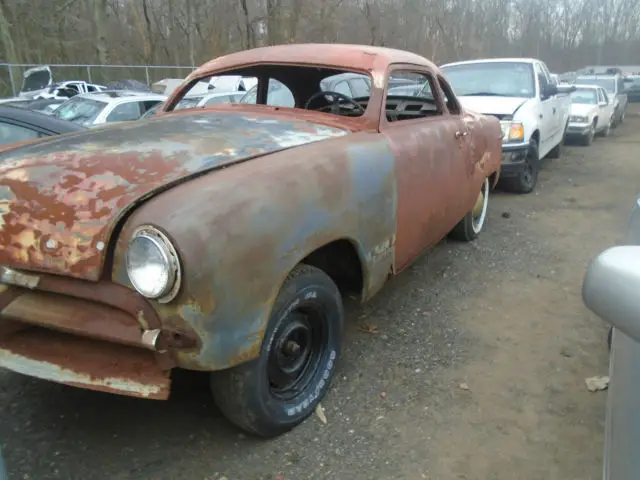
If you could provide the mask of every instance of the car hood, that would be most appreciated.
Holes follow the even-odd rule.
[[[301,145],[347,134],[344,130],[299,120],[255,114],[200,112],[169,114],[158,118],[109,126],[85,132],[59,136],[0,151],[0,264],[11,267],[71,276],[95,281],[99,279],[111,234],[118,222],[133,206],[154,194],[190,177],[241,161]]]
[[[508,97],[486,96],[462,96],[457,97],[465,109],[484,114],[495,115],[513,115],[515,111],[529,99],[524,97]]]
[[[580,116],[588,116],[598,110],[598,105],[580,104],[572,103],[570,110],[570,114]]]

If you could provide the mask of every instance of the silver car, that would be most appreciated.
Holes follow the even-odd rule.
[[[640,402],[640,198],[637,198],[629,220],[626,245],[612,247],[601,253],[590,265],[583,283],[583,298],[586,306],[600,317],[612,325],[610,344],[609,384],[606,413],[603,480],[628,480],[640,478],[640,410],[638,406]]]
[[[64,120],[71,121],[89,127],[100,125],[108,123],[137,120],[150,109],[166,100],[164,95],[122,90],[114,90],[97,93],[76,95],[59,106],[51,115]]]

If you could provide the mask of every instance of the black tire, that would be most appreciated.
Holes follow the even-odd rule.
[[[612,128],[617,128],[620,123],[620,118],[617,108],[614,112],[613,117]]]
[[[540,162],[537,143],[532,141],[529,147],[524,168],[516,177],[504,179],[501,183],[503,190],[508,191],[513,193],[526,194],[530,193],[534,190],[537,183]]]
[[[334,282],[320,269],[307,265],[299,265],[287,277],[275,301],[265,334],[260,355],[257,359],[227,370],[211,373],[211,386],[215,402],[229,420],[247,432],[263,437],[275,437],[290,430],[302,422],[312,413],[327,391],[339,357],[343,334],[344,312],[341,296]],[[296,381],[285,375],[285,362],[288,369],[302,362],[300,377]],[[297,353],[284,351],[292,342],[292,338],[297,339],[292,343],[298,346]],[[288,395],[283,387],[287,380],[293,382]],[[309,358],[303,358],[307,352]]]
[[[581,144],[584,146],[590,146],[592,143],[594,139],[595,135],[595,125],[593,122],[590,127],[589,132],[581,138]]]
[[[482,190],[484,202],[480,218],[472,211],[467,213],[463,218],[454,228],[450,233],[449,236],[455,240],[465,242],[470,242],[476,239],[479,235],[486,222],[488,205],[490,193],[490,187],[489,178],[485,178],[482,186]]]

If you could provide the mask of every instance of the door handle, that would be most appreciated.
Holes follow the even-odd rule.
[[[459,139],[467,136],[468,134],[468,132],[467,131],[461,132],[463,131],[456,131],[455,136],[456,139]]]

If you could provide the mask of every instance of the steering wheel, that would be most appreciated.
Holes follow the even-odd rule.
[[[344,105],[346,103],[355,107],[356,112],[362,115],[365,113],[365,109],[357,102],[348,96],[337,92],[329,91],[319,91],[312,95],[307,101],[304,106],[305,109],[309,109],[309,105],[315,100],[321,96],[329,97],[333,97],[329,105],[313,110],[323,112],[329,112],[333,114],[340,114],[340,110]],[[341,105],[340,102],[341,100],[345,102]]]

